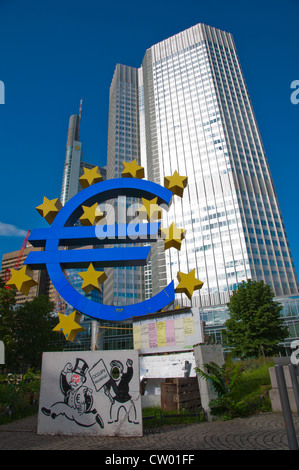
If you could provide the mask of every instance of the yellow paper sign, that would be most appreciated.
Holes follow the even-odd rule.
[[[165,325],[165,321],[161,321],[163,322],[157,322],[157,343],[159,347],[162,346],[166,346],[166,336]]]
[[[194,325],[193,318],[191,317],[186,317],[188,318],[184,318],[184,334],[187,335],[194,335]]]

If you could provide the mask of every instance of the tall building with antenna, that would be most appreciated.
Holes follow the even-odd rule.
[[[63,205],[80,190],[79,182],[79,178],[81,174],[82,162],[82,144],[79,140],[79,136],[82,110],[82,99],[80,102],[80,108],[79,115],[74,115],[70,116],[68,130],[67,138],[65,159],[60,201]]]
[[[83,155],[82,142],[80,142],[80,128],[82,113],[83,100],[80,101],[79,115],[70,115],[67,137],[65,159],[64,165],[60,200],[63,205],[82,189],[79,180],[80,176],[84,173],[84,168],[93,168],[95,165],[83,162]],[[106,179],[106,167],[101,167],[100,169],[103,179]]]
[[[83,162],[83,156],[82,143],[80,140],[80,129],[82,114],[83,99],[80,102],[79,115],[70,115],[67,137],[65,158],[61,190],[61,202],[63,206],[82,189],[79,179],[84,173],[84,168],[92,169],[95,165]],[[94,340],[94,330],[99,323],[87,318],[83,317],[82,322],[85,331],[77,335],[76,340],[73,345],[68,345],[68,349],[89,349]],[[65,271],[66,276],[73,287],[84,296],[90,297],[93,301],[103,303],[103,293],[99,291],[95,290],[86,295],[81,287],[82,285],[82,280],[78,274],[81,269],[69,269]],[[57,292],[56,295],[56,310],[68,314],[73,311],[73,307],[65,302]],[[101,167],[100,170],[102,178],[106,180],[106,167]]]
[[[83,152],[82,149],[82,142],[80,142],[80,128],[82,113],[82,109],[83,99],[80,102],[79,114],[70,116],[67,136],[65,160],[63,173],[63,177],[61,191],[61,201],[62,205],[66,204],[68,200],[78,193],[82,188],[79,179],[84,173],[84,168],[92,168],[96,166],[82,161]],[[84,295],[84,293],[80,288],[83,280],[77,275],[78,269],[68,269],[67,272],[68,277],[72,285]],[[91,295],[93,300],[101,303],[103,298],[102,293],[94,290]],[[103,179],[106,179],[106,168],[101,167],[100,170]],[[66,305],[66,312],[73,308]],[[62,304],[64,302],[61,298]]]
[[[82,158],[82,145],[79,141],[80,118],[76,115],[72,115],[69,120],[68,132],[67,139],[65,159],[63,175],[62,187],[61,192],[61,197],[60,199],[63,206],[72,196],[78,192],[79,184],[80,169]]]

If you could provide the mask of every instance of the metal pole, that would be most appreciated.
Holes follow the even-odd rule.
[[[280,398],[284,420],[288,442],[290,450],[298,450],[298,444],[295,431],[289,400],[287,390],[284,373],[282,365],[276,365],[275,368],[276,375]]]
[[[299,388],[296,371],[296,368],[294,364],[289,364],[289,367],[292,384],[293,388],[295,401],[296,402],[297,412],[299,416]]]
[[[97,323],[96,321],[92,321],[91,324],[91,351],[93,351],[97,349]]]

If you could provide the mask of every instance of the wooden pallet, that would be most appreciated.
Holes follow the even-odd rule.
[[[161,406],[162,410],[175,410],[180,411],[184,409],[190,410],[194,409],[198,409],[201,404],[200,395],[197,378],[195,376],[190,378],[182,378],[166,379],[161,385]]]

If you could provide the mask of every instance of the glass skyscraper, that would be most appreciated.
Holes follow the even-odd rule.
[[[70,116],[68,130],[64,165],[60,200],[63,206],[64,204],[82,189],[79,179],[84,174],[84,168],[91,169],[96,166],[82,161],[83,151],[79,136],[81,119],[82,99],[81,102],[79,115],[74,115]],[[100,172],[103,179],[106,179],[106,167],[101,167]]]
[[[140,166],[140,139],[138,79],[138,69],[118,64],[115,70],[110,89],[108,132],[107,175],[107,179],[120,178],[124,169],[123,162],[130,162],[136,160]],[[136,266],[105,269],[108,277],[105,282],[104,291],[104,303],[118,306],[140,302],[145,299],[144,286],[144,268]],[[141,201],[136,198],[120,197],[116,200],[108,201],[114,211],[116,222],[128,223],[134,216],[136,208],[140,207]]]
[[[143,274],[147,280],[147,295],[154,295],[176,277],[178,271],[189,272],[195,268],[196,277],[204,282],[202,289],[194,292],[191,305],[206,308],[223,306],[228,302],[232,291],[245,279],[262,280],[271,286],[276,296],[282,297],[298,294],[298,280],[283,220],[262,141],[232,35],[209,26],[198,24],[149,48],[146,52],[141,67],[137,69],[123,65],[117,65],[111,86],[110,97],[108,143],[108,178],[120,176],[121,162],[135,159],[146,168],[146,178],[164,186],[164,176],[170,176],[177,170],[180,175],[188,177],[188,185],[182,198],[174,196],[169,212],[163,211],[162,227],[169,227],[173,220],[178,227],[187,230],[180,252],[172,248],[164,252],[164,240],[152,245],[151,254],[151,276]],[[190,305],[190,301],[182,294],[176,294],[179,305]],[[114,285],[114,296],[124,284],[121,278]]]
[[[73,196],[79,191],[79,184],[80,170],[82,159],[82,145],[79,141],[80,117],[77,115],[71,115],[69,121],[65,159],[61,191],[61,195],[60,200],[63,205]]]

